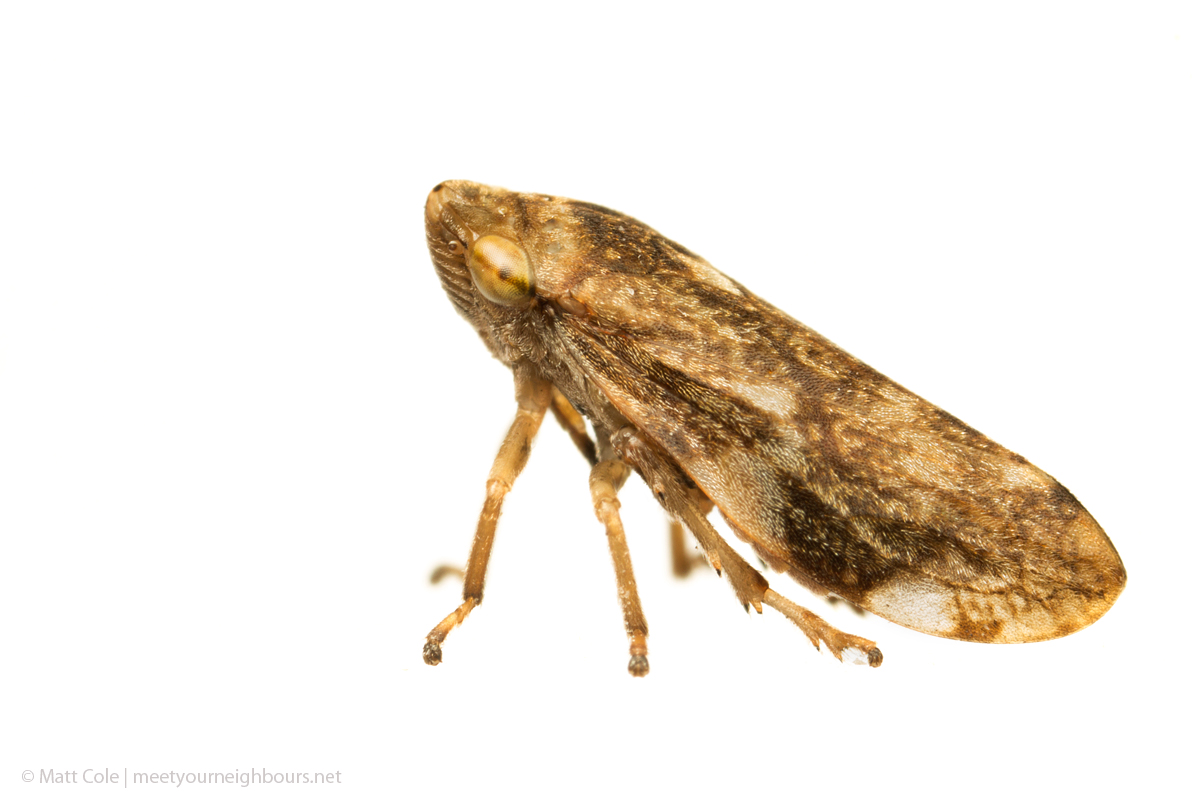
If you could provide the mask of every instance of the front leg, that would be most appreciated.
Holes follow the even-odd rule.
[[[437,665],[442,659],[441,645],[450,631],[463,622],[472,610],[482,602],[486,571],[503,500],[527,462],[534,439],[551,401],[551,384],[539,376],[529,362],[520,362],[514,368],[514,378],[518,408],[516,416],[493,463],[487,483],[487,493],[468,560],[464,583],[462,604],[438,624],[428,635],[423,654],[426,664]]]

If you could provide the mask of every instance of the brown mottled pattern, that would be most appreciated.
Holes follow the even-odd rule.
[[[609,434],[630,423],[661,447],[769,563],[816,589],[836,594],[887,618],[931,634],[981,641],[1028,641],[1064,635],[1095,621],[1115,601],[1125,582],[1124,566],[1100,526],[1065,488],[1030,463],[896,384],[723,275],[690,251],[631,218],[597,205],[455,181],[438,187],[436,217],[426,217],[430,250],[447,294],[501,361],[531,360],[594,425]],[[479,296],[451,240],[467,245],[486,234],[506,236],[525,248],[536,275],[536,294],[527,307],[502,309]]]

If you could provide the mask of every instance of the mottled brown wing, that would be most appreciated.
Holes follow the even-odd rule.
[[[893,382],[712,269],[712,273],[592,274],[571,291],[589,313],[560,317],[559,336],[585,372],[623,415],[671,455],[766,562],[814,589],[838,595],[895,622],[936,636],[991,642],[1035,641],[1066,635],[1095,621],[1111,606],[1124,586],[1125,569],[1105,533],[1068,490],[1043,471]],[[665,307],[679,310],[667,320],[654,310]]]

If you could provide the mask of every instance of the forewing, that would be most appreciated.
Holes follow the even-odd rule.
[[[883,376],[701,262],[703,268],[639,273],[598,272],[584,279],[570,294],[587,312],[560,315],[559,335],[577,362],[618,411],[671,455],[764,560],[816,590],[836,594],[897,623],[931,634],[978,641],[1033,641],[1065,635],[1095,621],[1114,602],[1124,583],[1124,567],[1102,529],[1070,493],[1046,473]]]

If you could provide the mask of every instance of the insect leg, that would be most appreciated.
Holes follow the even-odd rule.
[[[669,522],[669,534],[672,562],[672,570],[674,575],[679,578],[687,577],[693,569],[702,565],[708,565],[709,561],[702,555],[698,555],[690,552],[686,540],[684,527],[678,519],[672,518]],[[700,512],[706,516],[713,508],[712,502],[698,490],[691,491],[693,501],[699,506]],[[715,561],[712,565],[720,575],[721,569],[719,561]]]
[[[635,677],[645,676],[649,671],[647,638],[648,626],[640,604],[632,563],[619,513],[620,504],[616,494],[629,475],[629,467],[617,458],[608,444],[606,436],[600,439],[602,460],[594,466],[590,475],[589,484],[597,518],[604,524],[616,575],[625,626],[630,642],[628,671]]]
[[[613,444],[624,459],[637,468],[666,509],[680,518],[688,527],[712,560],[714,556],[728,577],[738,599],[747,609],[751,604],[761,614],[763,603],[777,610],[799,627],[817,648],[822,641],[838,659],[879,667],[883,656],[874,642],[839,631],[811,612],[804,609],[770,589],[766,579],[725,542],[690,495],[689,488],[681,470],[635,430],[624,428],[613,437]]]
[[[430,577],[430,583],[436,584],[446,577],[452,575],[460,579],[460,580],[466,576],[463,570],[453,565],[441,565],[434,570]]]
[[[845,633],[831,626],[821,618],[768,588],[762,602],[782,613],[800,629],[818,650],[821,641],[825,642],[830,651],[841,661],[849,660],[855,664],[867,664],[872,667],[878,667],[882,662],[882,653],[873,641]]]
[[[728,577],[738,599],[746,607],[753,605],[761,614],[761,604],[768,582],[730,547],[707,520],[704,511],[694,498],[694,491],[679,467],[670,460],[633,428],[625,427],[613,435],[613,446],[623,459],[637,469],[665,509],[683,522],[697,539],[711,562]]]
[[[551,384],[538,376],[528,363],[522,362],[513,369],[518,407],[516,416],[493,463],[487,483],[487,492],[468,560],[464,583],[462,604],[438,624],[428,635],[423,653],[426,664],[435,665],[441,662],[441,644],[449,633],[467,617],[482,601],[485,576],[503,500],[527,462],[534,437],[540,426],[551,400]]]
[[[550,408],[559,424],[566,430],[581,453],[591,466],[595,466],[597,462],[596,446],[588,434],[584,419],[565,396],[556,388],[552,388],[552,402]]]

